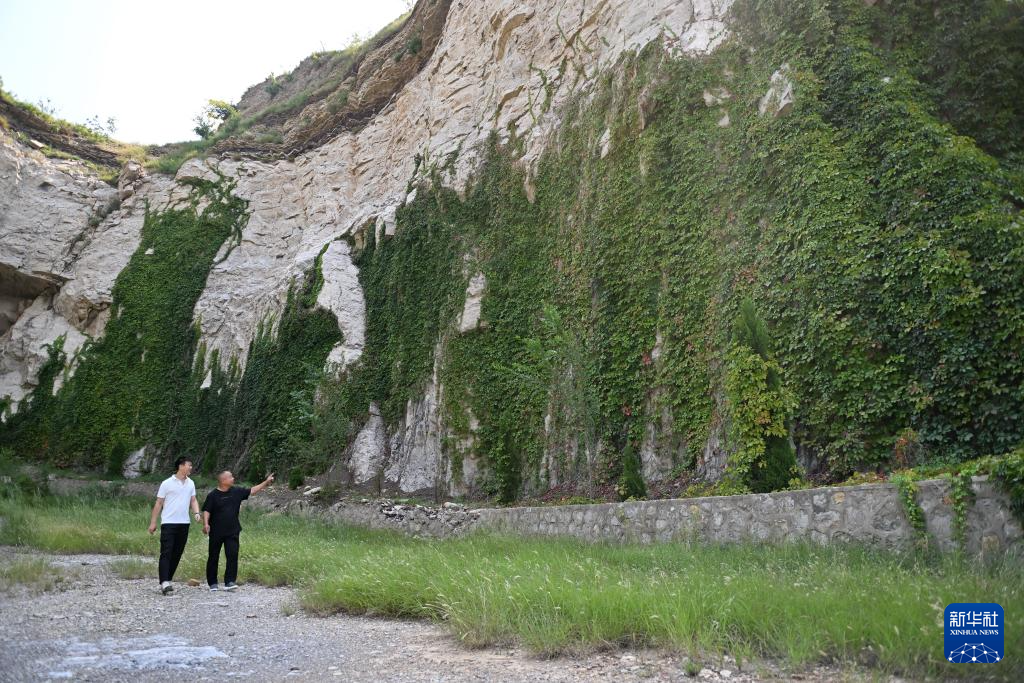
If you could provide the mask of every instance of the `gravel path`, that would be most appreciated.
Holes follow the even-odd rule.
[[[348,616],[314,617],[295,611],[295,591],[246,585],[234,593],[213,593],[178,583],[172,596],[159,596],[155,580],[118,579],[108,564],[118,557],[94,555],[56,556],[0,547],[0,567],[23,557],[42,557],[68,577],[57,591],[35,594],[20,586],[0,593],[0,681],[69,679],[91,681],[197,681],[238,677],[256,681],[344,681],[381,683],[530,682],[609,682],[723,680],[746,681],[787,679],[768,664],[740,672],[729,658],[717,667],[701,670],[695,679],[685,675],[685,659],[655,652],[618,652],[541,661],[513,648],[470,650],[459,645],[445,630],[433,624]],[[824,681],[850,677],[836,670],[818,669],[796,677],[801,680]]]

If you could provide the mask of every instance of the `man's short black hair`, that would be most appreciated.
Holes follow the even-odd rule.
[[[175,459],[174,468],[176,472],[185,462],[192,463],[192,459],[186,456],[182,456]]]

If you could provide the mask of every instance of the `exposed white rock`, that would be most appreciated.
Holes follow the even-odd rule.
[[[117,190],[118,198],[123,201],[130,197],[135,191],[135,185],[145,173],[143,166],[137,162],[133,161],[129,161],[122,169],[118,178],[118,188]]]
[[[98,204],[102,206],[116,196],[116,190],[98,179],[81,163],[50,159],[21,145],[0,129],[0,264],[27,274],[37,273],[60,275],[65,271],[70,249],[88,228],[88,221],[95,211]]]
[[[409,494],[434,493],[440,483],[439,476],[444,472],[441,439],[443,435],[438,410],[441,391],[438,381],[440,351],[436,348],[433,375],[421,398],[408,401],[403,426],[392,435],[390,442],[390,460],[384,472],[384,485]]]
[[[258,323],[282,311],[290,282],[302,277],[322,245],[338,235],[319,233],[323,238],[313,241],[304,241],[305,212],[295,189],[294,167],[289,163],[266,164],[261,162],[228,160],[200,162],[196,160],[182,165],[176,179],[192,178],[217,179],[212,168],[237,181],[234,193],[248,202],[249,215],[240,244],[226,243],[211,269],[205,290],[196,304],[194,314],[210,352],[219,351],[221,363],[226,367],[233,355],[238,357],[243,365]]]
[[[727,89],[723,87],[710,88],[703,91],[703,98],[706,106],[710,107],[718,105],[732,98],[732,93]]]
[[[349,459],[349,466],[353,483],[357,485],[362,485],[372,481],[379,476],[382,470],[388,447],[388,437],[378,405],[375,403],[370,405],[369,418],[353,442]]]
[[[470,280],[466,291],[464,307],[460,317],[459,330],[464,333],[474,329],[479,325],[483,298],[487,283],[486,276],[481,272],[477,272]]]
[[[779,117],[788,113],[795,101],[794,86],[791,77],[789,63],[784,63],[771,76],[769,89],[759,102],[758,111],[763,116]]]
[[[525,141],[524,167],[531,168],[560,124],[562,108],[576,92],[591,88],[600,70],[613,64],[625,50],[638,49],[663,36],[672,51],[700,54],[716,48],[728,35],[723,19],[732,0],[607,0],[596,4],[585,0],[537,0],[526,7],[514,0],[483,3],[453,3],[441,39],[427,64],[368,125],[357,132],[344,132],[321,147],[288,160],[271,163],[223,160],[217,165],[220,172],[239,179],[235,194],[250,201],[251,215],[241,243],[211,274],[195,312],[209,350],[218,349],[225,365],[234,354],[244,364],[250,340],[260,320],[281,309],[290,277],[300,277],[305,257],[329,241],[374,219],[377,240],[395,234],[397,208],[410,200],[407,191],[417,153],[436,160],[458,152],[451,177],[444,182],[460,193],[480,162],[477,146],[496,130],[505,138],[513,130]],[[548,111],[540,111],[546,98],[545,79],[551,88]],[[178,175],[198,172],[186,164]]]
[[[0,354],[0,397],[8,397],[11,401],[11,412],[16,412],[19,404],[36,386],[39,371],[49,357],[48,346],[53,344],[61,335],[65,337],[63,349],[70,359],[88,339],[64,318],[55,312],[47,296],[39,296],[0,340],[2,347]],[[59,389],[59,381],[54,387]]]
[[[324,280],[323,286],[317,298],[317,305],[336,314],[343,340],[332,349],[327,360],[328,368],[338,372],[345,370],[362,355],[365,339],[366,310],[363,292],[358,279],[358,270],[352,261],[349,244],[343,240],[337,240],[330,243],[322,257],[321,270]]]
[[[13,410],[36,385],[38,372],[49,355],[45,347],[64,335],[64,351],[71,362],[87,339],[101,334],[108,319],[113,283],[137,247],[143,219],[140,201],[151,200],[156,206],[167,200],[161,198],[172,184],[166,179],[153,180],[139,176],[133,182],[139,195],[117,207],[117,190],[99,180],[80,163],[48,158],[27,149],[0,130],[0,397],[10,397]],[[54,387],[59,388],[64,377],[58,376]]]
[[[148,449],[144,446],[129,454],[124,463],[122,470],[122,475],[127,479],[134,479],[148,473],[150,464],[146,456]]]
[[[611,130],[606,128],[599,142],[600,152],[600,156],[602,159],[607,157],[611,150]]]

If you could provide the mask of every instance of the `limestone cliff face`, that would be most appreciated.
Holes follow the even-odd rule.
[[[79,162],[52,160],[22,146],[8,135],[0,135],[0,282],[0,300],[3,310],[0,326],[0,395],[10,398],[12,411],[35,386],[36,375],[48,355],[45,347],[64,335],[64,349],[72,358],[87,340],[102,335],[109,312],[113,283],[137,247],[146,202],[150,197],[166,201],[174,182],[161,176],[126,177],[119,190],[103,182]]]
[[[212,161],[220,172],[240,179],[236,194],[250,201],[251,216],[242,245],[211,273],[207,289],[196,308],[206,341],[225,359],[235,355],[244,359],[257,321],[281,307],[290,277],[301,273],[325,244],[372,222],[380,235],[394,232],[396,209],[405,203],[418,155],[437,160],[458,152],[449,185],[460,191],[478,164],[477,148],[493,131],[525,137],[524,166],[534,163],[559,124],[559,107],[573,94],[593,86],[593,79],[625,50],[638,48],[671,33],[669,48],[698,54],[712,49],[728,35],[723,20],[729,2],[568,2],[551,0],[527,6],[517,2],[453,3],[440,39],[428,64],[359,132],[343,132],[314,151],[275,163],[221,160]],[[325,267],[324,280],[344,279],[348,266],[341,257]],[[347,307],[348,288],[331,286],[341,299],[328,307],[340,315]],[[213,173],[191,163],[180,171],[179,178]],[[547,113],[540,112],[545,97],[552,99]]]
[[[896,3],[812,0],[798,6],[778,0],[421,0],[409,18],[354,61],[306,60],[287,81],[254,85],[239,104],[238,129],[168,177],[127,165],[113,188],[74,162],[53,160],[0,130],[0,393],[9,425],[17,423],[37,385],[65,401],[94,400],[105,421],[90,432],[85,415],[21,422],[5,442],[52,450],[55,429],[74,430],[73,449],[95,466],[121,467],[185,451],[211,466],[286,467],[300,454],[342,485],[415,494],[516,496],[557,487],[568,494],[613,495],[628,453],[631,471],[656,487],[719,479],[757,491],[774,462],[772,489],[787,485],[796,463],[824,477],[935,458],[948,462],[1004,451],[1024,438],[1020,340],[1024,338],[1019,150],[976,124],[980,111],[1009,133],[1024,124],[1019,102],[1005,98],[1016,75],[992,82],[987,64],[1024,63],[1018,41],[975,45],[1013,24],[988,5],[924,14]],[[178,302],[147,289],[147,277],[181,285]],[[102,375],[124,372],[109,401]],[[51,357],[65,365],[53,379]]]
[[[250,215],[239,245],[214,266],[194,312],[205,344],[226,364],[235,357],[243,367],[259,322],[281,311],[290,282],[307,271],[322,248],[324,285],[316,304],[336,314],[344,340],[330,355],[329,364],[337,373],[359,359],[365,334],[365,303],[347,243],[335,240],[370,225],[379,237],[394,233],[396,209],[405,203],[418,158],[440,159],[457,154],[449,184],[459,192],[479,164],[478,147],[493,132],[526,140],[521,163],[530,169],[559,126],[561,106],[573,95],[591,89],[595,78],[624,52],[663,39],[667,50],[698,55],[713,50],[728,34],[724,19],[730,0],[605,0],[452,2],[429,60],[366,124],[355,131],[344,131],[290,160],[268,161],[214,157],[185,163],[174,181],[148,174],[121,187],[125,200],[116,207],[118,192],[73,163],[48,160],[4,135],[0,155],[0,236],[4,325],[0,346],[0,394],[10,397],[12,412],[35,385],[35,376],[47,356],[46,346],[62,335],[73,371],[75,352],[89,339],[103,334],[113,282],[138,245],[145,203],[154,211],[183,198],[182,182],[194,178],[214,180],[220,175],[238,180],[233,193],[249,202]],[[375,412],[349,450],[356,485],[381,478],[385,486],[406,492],[449,491],[455,486],[440,443],[445,431],[438,413],[438,395],[443,389],[435,375],[418,401],[410,401],[403,423],[388,435]],[[461,329],[471,329],[484,285],[478,276],[470,287]]]

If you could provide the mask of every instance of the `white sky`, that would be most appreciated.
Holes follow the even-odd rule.
[[[162,143],[195,138],[192,120],[210,97],[236,102],[247,88],[273,72],[279,74],[293,69],[303,58],[318,50],[346,47],[355,33],[367,38],[408,9],[407,0],[278,0],[274,2],[226,0],[109,0],[104,2],[64,0],[0,0],[0,74],[4,89],[31,104],[48,98],[60,117],[80,123],[92,115],[117,118],[117,139],[133,142]]]

